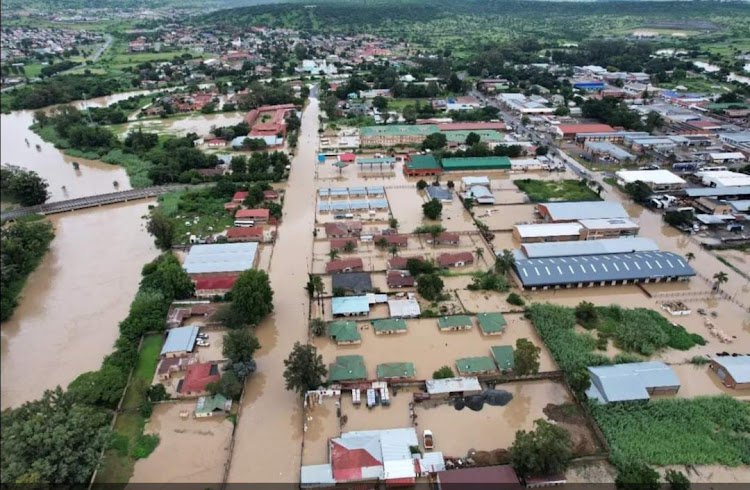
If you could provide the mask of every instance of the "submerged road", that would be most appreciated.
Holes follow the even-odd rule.
[[[274,246],[269,273],[274,295],[274,312],[255,329],[262,348],[256,353],[257,371],[247,383],[235,432],[235,442],[228,479],[230,489],[236,484],[253,482],[294,484],[289,488],[296,488],[299,477],[303,416],[301,398],[285,389],[283,362],[291,351],[295,342],[305,343],[307,338],[309,301],[304,288],[311,265],[313,250],[316,152],[318,148],[319,104],[313,89],[307,107],[303,113],[297,154],[292,161],[292,168],[285,197],[282,220],[278,230],[278,239]]]

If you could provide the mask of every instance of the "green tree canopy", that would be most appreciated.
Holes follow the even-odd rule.
[[[322,356],[317,353],[317,349],[311,345],[304,345],[296,342],[289,356],[284,362],[285,369],[284,374],[287,390],[294,391],[302,395],[307,391],[316,389],[322,384],[323,380],[327,374],[327,369],[322,359]]]
[[[250,268],[239,275],[230,292],[232,301],[231,305],[232,319],[229,326],[250,325],[255,326],[268,314],[273,310],[273,291],[270,285],[268,276],[265,271]]]
[[[7,199],[10,199],[17,202],[23,206],[33,206],[45,203],[50,196],[48,190],[48,183],[35,172],[18,167],[7,165],[3,165],[0,169],[0,194]]]
[[[418,275],[417,282],[417,291],[421,296],[430,301],[434,301],[438,300],[443,290],[444,284],[439,275],[433,273]]]
[[[524,338],[521,338],[516,341],[516,348],[514,353],[515,363],[514,371],[519,375],[534,374],[538,372],[540,364],[539,360],[541,348]]]
[[[534,431],[517,431],[514,442],[510,450],[511,463],[518,476],[524,478],[534,475],[544,476],[564,472],[572,456],[572,446],[569,432],[562,427],[538,418],[534,423]]]
[[[438,219],[441,213],[443,208],[443,204],[438,200],[434,198],[427,202],[422,205],[423,212],[425,216],[430,219]]]
[[[116,407],[127,382],[127,374],[121,369],[116,366],[104,364],[98,371],[93,371],[84,373],[75,378],[69,385],[67,394],[76,402],[91,405],[97,405],[110,408]]]

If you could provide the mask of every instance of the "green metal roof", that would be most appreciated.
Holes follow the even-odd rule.
[[[463,143],[471,132],[480,136],[480,141],[495,140],[502,140],[502,135],[497,130],[483,129],[477,130],[445,130],[440,132],[446,135],[447,141],[459,142]]]
[[[406,321],[402,318],[389,318],[387,319],[372,320],[371,322],[373,329],[377,332],[389,331],[394,330],[406,330],[407,326]]]
[[[392,363],[388,363],[378,364],[376,370],[378,378],[414,377],[416,372],[413,364],[409,362],[394,362]]]
[[[494,312],[492,313],[478,313],[476,316],[480,327],[483,332],[490,333],[500,332],[504,330],[506,325],[506,321],[501,313]]]
[[[366,378],[366,372],[363,357],[359,355],[349,355],[345,356],[337,356],[335,362],[329,365],[329,381],[359,380]]]
[[[223,411],[226,403],[228,399],[223,395],[221,394],[217,394],[212,396],[206,396],[198,398],[196,404],[195,413],[209,413],[214,411],[219,410]]]
[[[494,157],[474,157],[446,158],[442,159],[441,164],[445,170],[481,170],[504,169],[511,169],[511,163],[509,158],[504,156],[500,157],[492,156]]]
[[[497,369],[493,360],[487,356],[479,356],[473,357],[460,358],[456,360],[456,366],[460,375],[484,372],[489,371],[494,371]]]
[[[514,369],[514,348],[510,345],[501,345],[497,346],[491,346],[490,349],[493,357],[498,366],[501,370],[510,369]]]
[[[438,318],[438,328],[442,329],[466,326],[470,326],[472,325],[470,317],[467,315],[455,315],[451,316],[444,316]]]
[[[361,337],[356,325],[356,322],[351,320],[338,320],[334,321],[328,322],[327,327],[327,334],[334,340],[340,342],[348,342],[361,340]]]
[[[393,125],[371,126],[360,127],[360,136],[366,136],[391,135],[428,135],[439,131],[437,125],[428,124],[424,125]]]
[[[416,154],[410,156],[411,161],[407,161],[405,164],[408,169],[440,169],[440,166],[437,161],[433,154],[429,154]]]
[[[395,162],[395,158],[391,157],[359,157],[356,159],[356,163],[361,164],[389,164]]]

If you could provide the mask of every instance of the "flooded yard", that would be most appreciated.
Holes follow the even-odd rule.
[[[130,483],[207,483],[203,487],[218,488],[217,483],[223,480],[226,465],[228,461],[233,425],[224,415],[195,419],[192,415],[195,405],[195,400],[182,402],[169,402],[156,405],[144,429],[144,434],[159,434],[160,441],[153,453],[146,458],[137,461]],[[186,418],[180,417],[180,411],[188,411],[192,414]]]
[[[82,372],[98,369],[104,356],[110,353],[118,332],[118,324],[125,318],[138,287],[141,268],[158,254],[141,218],[152,201],[141,201],[50,216],[56,235],[40,264],[29,277],[21,294],[19,305],[12,317],[2,325],[2,336],[0,341],[2,388],[2,408],[17,406],[26,401],[38,398],[44,390],[60,385],[64,387]],[[108,237],[105,243],[98,237]]]
[[[416,379],[430,379],[434,371],[445,365],[449,365],[455,372],[455,363],[457,358],[476,356],[490,356],[490,347],[496,345],[515,345],[518,338],[525,338],[542,348],[540,356],[540,371],[554,371],[556,368],[549,352],[529,322],[518,314],[506,315],[507,326],[505,332],[501,335],[488,336],[481,333],[475,318],[472,317],[473,326],[470,330],[450,331],[440,331],[437,326],[437,319],[415,319],[407,320],[407,333],[377,335],[366,320],[357,324],[362,339],[360,344],[348,345],[337,345],[327,337],[316,338],[314,342],[325,363],[330,365],[339,355],[363,355],[368,379],[376,378],[376,364],[391,362],[413,362],[416,372]]]
[[[145,131],[154,131],[163,134],[167,134],[175,136],[181,136],[190,132],[198,134],[200,136],[208,136],[212,127],[234,126],[242,122],[245,114],[241,112],[226,112],[228,113],[207,114],[183,116],[179,116],[166,119],[154,119],[139,121],[137,120],[123,125],[123,134],[140,128]]]
[[[533,421],[540,418],[546,419],[543,410],[548,404],[563,404],[571,401],[570,395],[562,384],[554,381],[544,380],[540,381],[508,383],[497,385],[496,389],[509,391],[514,397],[506,406],[493,406],[485,405],[481,411],[475,412],[468,408],[458,411],[452,405],[444,404],[430,408],[425,408],[420,404],[415,405],[419,433],[426,428],[434,432],[435,449],[443,452],[446,457],[463,457],[472,449],[479,451],[489,451],[509,448],[514,441],[516,430],[533,430]]]

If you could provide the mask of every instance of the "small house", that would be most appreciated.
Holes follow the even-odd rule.
[[[504,332],[506,325],[506,321],[501,313],[493,312],[495,313],[479,313],[476,315],[481,332],[485,335],[500,335]]]
[[[738,356],[724,356],[711,359],[709,366],[717,375],[721,381],[726,387],[736,389],[746,389],[750,388],[750,355],[740,355]]]
[[[358,344],[361,342],[361,337],[355,322],[350,320],[336,320],[327,323],[327,335],[335,342],[339,345]]]
[[[359,271],[363,271],[363,263],[362,259],[358,257],[350,258],[333,260],[326,264],[326,272],[335,274],[348,272]]]
[[[216,415],[222,415],[229,412],[231,410],[232,400],[227,398],[223,395],[217,393],[216,395],[199,397],[197,401],[194,413],[196,418],[212,417]]]
[[[345,250],[345,249],[350,242],[352,244],[350,246],[352,250],[356,250],[358,246],[358,239],[351,237],[345,238],[335,238],[330,240],[330,250],[341,251]]]
[[[345,272],[347,273],[334,274],[332,277],[332,287],[336,295],[340,295],[337,291],[341,291],[347,294],[361,294],[372,290],[372,284],[369,272]]]
[[[363,357],[360,355],[347,355],[345,356],[337,356],[335,362],[329,365],[329,382],[354,381],[366,379],[366,370]]]
[[[376,335],[392,334],[401,333],[406,333],[407,329],[406,321],[402,318],[389,318],[383,319],[373,320],[370,322]]]
[[[431,237],[426,240],[427,244],[444,245],[459,245],[460,236],[456,233],[442,232],[435,237]]]
[[[387,276],[386,278],[388,287],[394,289],[406,287],[413,287],[415,283],[414,277],[405,271],[393,270],[387,271]]]
[[[408,239],[407,235],[397,234],[383,234],[378,236],[374,240],[376,244],[378,244],[383,241],[389,246],[408,247]]]
[[[461,376],[469,375],[486,374],[494,372],[497,370],[493,360],[487,356],[478,356],[472,357],[460,358],[456,360],[456,366],[458,371]]]
[[[195,397],[208,395],[206,386],[212,382],[218,381],[221,376],[218,363],[212,362],[207,363],[199,363],[191,365],[187,368],[184,378],[179,380],[177,388],[178,396],[185,397]]]
[[[437,259],[438,265],[442,268],[459,267],[463,267],[467,265],[473,264],[474,260],[473,254],[470,252],[459,252],[457,253],[448,253],[440,254]]]
[[[388,363],[378,364],[376,368],[376,375],[378,379],[387,380],[410,379],[415,377],[416,373],[413,363],[407,362],[394,362]]]
[[[387,260],[387,268],[390,270],[406,270],[408,260],[417,260],[424,263],[424,257],[420,256],[409,257],[399,256],[394,256]]]
[[[197,325],[188,326],[173,328],[168,330],[166,339],[160,353],[160,357],[178,357],[187,355],[193,351],[199,329]]]
[[[512,345],[501,345],[497,346],[491,346],[490,349],[492,356],[496,364],[499,368],[502,374],[509,374],[513,372],[514,366],[514,351]]]
[[[438,328],[442,331],[451,331],[471,329],[472,325],[471,318],[467,315],[454,315],[450,316],[442,316],[437,319]]]
[[[264,223],[268,221],[269,217],[269,210],[265,208],[256,208],[252,209],[242,209],[238,210],[235,214],[235,220],[251,220],[260,223]]]
[[[367,296],[346,296],[342,297],[333,297],[331,300],[331,312],[334,317],[341,316],[365,316],[369,314],[369,302]]]

